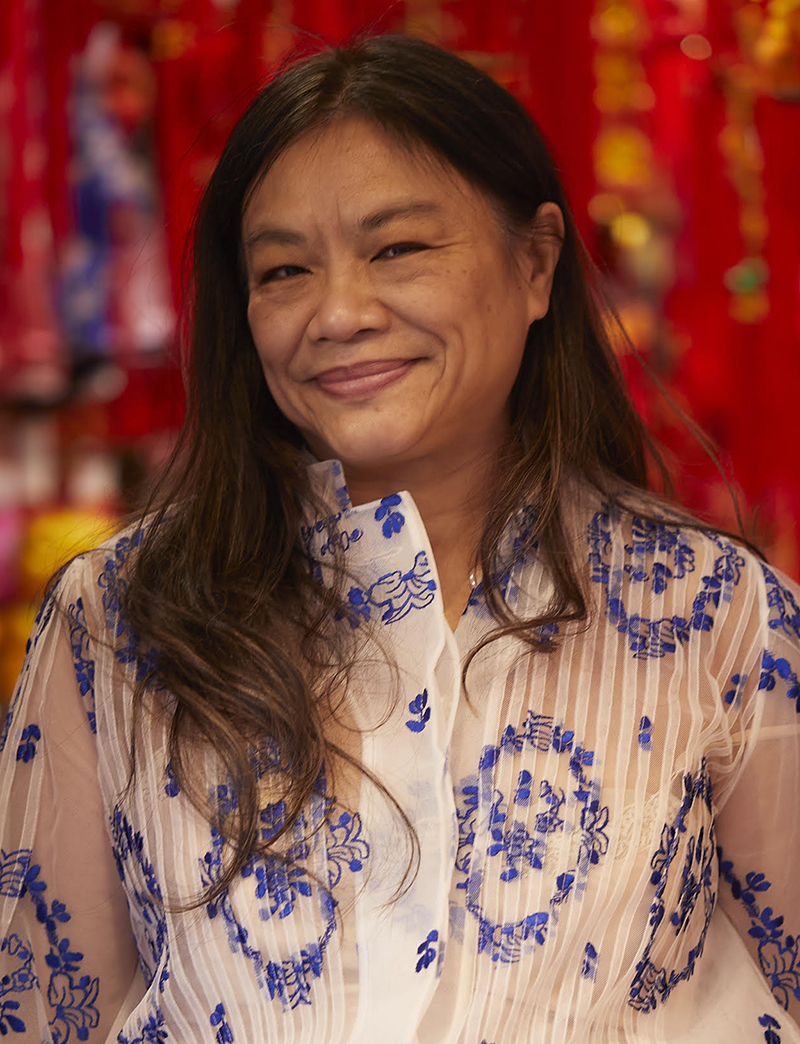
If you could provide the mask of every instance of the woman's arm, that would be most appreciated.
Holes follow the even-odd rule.
[[[26,659],[0,741],[0,1031],[12,1039],[103,1042],[140,971],[125,898],[112,853],[98,779],[98,751],[93,709],[92,625],[87,626],[80,582],[82,562],[75,562],[46,601],[34,626]]]
[[[717,838],[720,851],[720,883],[718,900],[740,933],[778,1003],[800,1024],[800,609],[800,590],[768,569],[763,571],[767,582],[761,599],[762,637],[757,654],[744,677],[736,678],[743,702],[753,701],[749,713],[745,714],[745,764],[717,820]]]

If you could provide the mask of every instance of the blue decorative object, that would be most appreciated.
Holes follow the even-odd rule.
[[[210,1017],[210,1023],[212,1027],[216,1029],[215,1039],[218,1044],[233,1044],[234,1040],[234,1036],[226,1018],[225,1006],[219,1002]]]
[[[678,984],[693,975],[697,961],[702,955],[716,899],[714,876],[715,848],[713,823],[711,782],[704,763],[695,775],[685,773],[683,783],[683,796],[674,822],[665,824],[662,830],[659,848],[651,858],[651,882],[656,888],[650,908],[650,931],[642,956],[637,964],[628,1002],[633,1008],[644,1014],[653,1011],[659,1003],[664,1003]],[[694,921],[693,914],[702,898],[702,919],[694,944],[688,951],[687,963],[683,968],[669,970],[654,963],[651,957],[656,941],[669,924],[676,934],[685,933]],[[664,896],[669,876],[683,849],[681,876],[682,886],[677,910],[667,911]]]
[[[581,970],[581,977],[592,981],[596,981],[597,961],[598,955],[596,950],[592,943],[587,941],[585,947]]]
[[[405,522],[403,514],[391,509],[403,503],[400,495],[394,494],[388,497],[382,498],[380,505],[375,512],[375,521],[383,520],[382,529],[383,535],[387,540],[400,532]]]
[[[464,891],[466,908],[479,922],[478,949],[500,963],[517,963],[525,948],[545,945],[549,922],[572,893],[576,879],[584,878],[608,851],[608,807],[601,804],[599,786],[587,776],[586,769],[593,764],[594,753],[576,743],[574,733],[554,723],[554,718],[529,711],[520,727],[506,726],[498,745],[483,747],[477,775],[462,780],[456,796],[459,840],[456,858],[457,888]],[[494,786],[494,768],[502,758],[527,752],[552,750],[566,758],[575,789],[571,792],[579,808],[580,841],[576,864],[558,873],[548,909],[536,911],[514,922],[497,922],[487,916],[480,903],[484,872],[471,866],[480,796],[489,800],[488,825],[491,840],[486,852],[489,859],[501,857],[504,864],[498,878],[505,883],[513,882],[529,871],[542,871],[548,836],[564,830],[563,810],[566,799],[564,791],[543,778],[535,788],[532,773],[522,770],[510,805],[528,808],[535,789],[541,809],[534,814],[532,832],[523,820],[515,818],[503,793]]]
[[[437,956],[436,944],[439,938],[437,930],[431,930],[428,934],[426,938],[417,948],[417,954],[420,955],[416,963],[416,972],[418,973],[429,966],[436,960]]]
[[[73,658],[73,665],[80,693],[87,701],[87,715],[93,733],[96,733],[95,693],[95,664],[91,654],[91,642],[87,627],[84,604],[82,598],[78,597],[75,602],[69,606],[68,615],[70,626],[70,641]]]
[[[759,1017],[758,1021],[761,1026],[765,1028],[764,1037],[766,1044],[781,1044],[781,1039],[777,1032],[781,1027],[778,1021],[767,1013]]]
[[[27,894],[36,909],[36,919],[44,928],[50,949],[44,960],[49,974],[47,999],[54,1014],[50,1021],[50,1030],[54,1040],[66,1044],[71,1040],[73,1029],[77,1040],[87,1040],[89,1030],[98,1026],[99,1016],[96,1004],[100,980],[80,973],[84,955],[71,949],[70,939],[60,934],[62,926],[72,919],[63,903],[46,898],[47,887],[38,864],[32,864],[31,850],[19,850],[9,855],[2,854],[3,864],[0,875],[6,895],[21,898]],[[35,973],[30,944],[13,933],[0,941],[0,949],[15,959],[19,966],[9,975],[0,980],[0,1035],[25,1032],[25,1022],[15,1014],[20,1004],[8,996],[40,985]]]
[[[620,522],[619,508],[609,505],[594,516],[589,527],[591,579],[605,588],[605,615],[618,632],[627,636],[629,647],[635,658],[660,658],[688,642],[692,633],[710,631],[714,623],[713,612],[719,607],[720,599],[729,600],[731,588],[739,583],[744,560],[737,548],[713,532],[702,531],[702,535],[720,550],[711,573],[700,578],[699,589],[695,591],[689,616],[650,618],[628,613],[624,598],[624,581],[649,584],[654,595],[663,594],[671,582],[684,579],[695,570],[694,551],[678,527],[633,518],[633,541],[624,547],[625,558],[631,559],[612,571],[610,559],[613,547],[611,525]],[[665,562],[653,561],[657,554],[665,556]]]
[[[762,657],[761,672],[758,688],[762,690],[772,691],[776,685],[776,679],[780,678],[786,685],[786,697],[795,702],[795,710],[800,714],[800,681],[788,661],[784,658],[775,656],[769,650],[765,650]]]
[[[409,711],[415,719],[406,721],[407,728],[413,732],[418,733],[423,731],[430,718],[431,710],[428,704],[428,694],[427,687],[408,704]]]
[[[649,717],[643,715],[640,719],[639,727],[638,742],[640,747],[648,752],[652,751],[652,723]]]
[[[762,906],[758,897],[773,887],[762,872],[747,872],[743,885],[736,873],[732,861],[726,859],[721,847],[718,851],[721,877],[730,887],[733,898],[741,904],[750,920],[749,936],[757,940],[759,965],[776,1000],[783,1008],[788,1009],[790,997],[800,1001],[800,934],[786,934],[783,916],[775,913],[771,906]]]
[[[31,724],[22,730],[16,756],[16,760],[26,763],[31,761],[34,757],[36,753],[36,744],[41,738],[41,731],[37,725]]]

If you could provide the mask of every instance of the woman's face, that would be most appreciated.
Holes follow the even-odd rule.
[[[375,125],[360,119],[347,119],[297,141],[279,158],[253,194],[244,214],[242,231],[249,289],[248,321],[271,394],[284,415],[297,426],[318,458],[336,457],[356,469],[386,468],[427,460],[442,462],[495,449],[508,429],[508,399],[520,365],[528,326],[546,313],[558,246],[537,251],[523,241],[512,246],[488,200],[454,171],[427,157],[417,160]]]

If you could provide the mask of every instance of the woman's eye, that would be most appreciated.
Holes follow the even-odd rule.
[[[264,273],[258,280],[260,284],[287,280],[308,270],[298,265],[282,265],[271,269]]]
[[[411,242],[393,244],[380,251],[376,258],[385,258],[392,259],[403,256],[409,253],[421,251],[427,249],[423,244]]]

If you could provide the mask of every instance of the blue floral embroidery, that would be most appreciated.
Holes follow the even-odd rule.
[[[427,687],[408,704],[409,711],[416,719],[406,721],[407,728],[413,732],[418,733],[423,731],[430,718],[431,710],[428,704],[428,694]]]
[[[34,962],[33,953],[29,942],[22,940],[16,933],[12,933],[0,942],[0,952],[5,952],[19,963],[19,967],[10,974],[4,975],[0,981],[0,997],[10,992],[21,992],[39,986],[39,981],[34,970]]]
[[[762,655],[761,672],[758,689],[770,691],[774,689],[776,684],[776,676],[786,683],[786,696],[795,702],[795,710],[800,714],[800,681],[788,661],[784,658],[775,656],[766,649]]]
[[[731,676],[729,684],[732,687],[726,691],[724,695],[724,701],[726,705],[734,707],[736,709],[741,705],[742,695],[749,676],[745,673],[735,673]]]
[[[346,504],[342,505],[343,510],[318,521],[312,525],[301,526],[301,536],[309,556],[319,567],[319,561],[326,556],[332,556],[340,552],[345,553],[350,549],[351,545],[359,541],[363,536],[363,531],[358,528],[349,530],[337,528],[339,523],[347,514],[346,509],[349,505],[349,496]],[[346,496],[346,487],[342,487]]]
[[[23,1020],[12,1013],[19,1009],[19,1003],[12,1000],[8,1000],[0,1003],[0,1034],[7,1035],[9,1030],[18,1033],[26,1032],[26,1026]]]
[[[591,579],[605,587],[606,617],[618,632],[627,635],[629,647],[635,658],[660,658],[688,642],[692,633],[710,631],[714,622],[711,612],[719,606],[720,600],[730,600],[730,589],[739,582],[744,559],[733,545],[726,543],[716,533],[704,532],[704,536],[715,544],[721,553],[716,559],[712,573],[700,579],[700,589],[694,596],[689,617],[680,616],[648,618],[626,612],[623,596],[625,577],[632,583],[649,582],[655,595],[663,593],[671,580],[682,579],[695,568],[692,548],[683,540],[679,528],[633,518],[633,542],[624,547],[625,555],[636,559],[612,571],[609,560],[613,545],[611,525],[620,521],[621,513],[615,506],[610,506],[594,515],[589,527],[589,560],[592,570]],[[657,553],[667,554],[667,563],[653,563],[648,571],[644,558]]]
[[[693,975],[697,960],[701,957],[716,900],[714,872],[715,858],[711,784],[704,761],[697,775],[685,774],[682,800],[674,822],[663,826],[659,848],[651,858],[651,883],[655,885],[655,894],[650,909],[650,933],[632,983],[628,1003],[637,1011],[648,1013],[666,1001],[676,986]],[[689,950],[685,967],[679,970],[657,967],[650,958],[662,925],[672,925],[676,935],[688,930],[695,909],[701,897],[703,902],[703,920],[695,944]],[[672,867],[675,863],[682,844],[685,850],[681,875],[681,889],[677,909],[667,918],[664,896]],[[704,820],[695,833],[688,834],[690,815]]]
[[[32,854],[30,849],[21,849],[8,853],[0,848],[0,896],[15,898],[22,897],[25,880],[30,864]]]
[[[57,900],[48,901],[45,897],[47,885],[40,877],[40,865],[31,865],[31,850],[20,850],[7,857],[3,852],[3,894],[13,897],[28,895],[36,910],[36,921],[43,926],[50,949],[44,960],[50,973],[46,998],[54,1013],[49,1025],[54,1040],[61,1044],[69,1042],[72,1028],[78,1040],[86,1040],[89,1029],[98,1026],[99,1013],[95,1005],[100,981],[84,974],[77,978],[84,957],[82,953],[71,950],[69,938],[59,936],[59,926],[71,920],[65,905]],[[13,934],[2,940],[0,947],[19,962],[20,967],[0,981],[0,997],[6,997],[9,993],[25,991],[38,984],[30,944]],[[24,1021],[8,1014],[19,1009],[18,1001],[4,1000],[1,1009],[9,1027],[16,1032],[25,1032]],[[16,1028],[12,1019],[17,1020],[22,1028]],[[0,1033],[8,1032],[0,1025]]]
[[[131,911],[138,913],[139,931],[134,931],[142,974],[148,987],[153,983],[158,967],[162,966],[159,982],[159,991],[163,992],[168,976],[169,946],[162,894],[154,869],[146,855],[143,839],[117,805],[111,817],[112,848],[119,876],[125,887]],[[146,946],[146,952],[141,944],[140,933]]]
[[[34,757],[36,753],[36,744],[41,738],[41,731],[37,725],[31,724],[22,730],[16,756],[16,760],[26,763],[31,761]]]
[[[758,955],[760,967],[778,1003],[787,1010],[790,997],[800,1000],[800,936],[784,934],[784,917],[775,915],[771,906],[761,907],[757,898],[758,894],[767,892],[772,886],[763,873],[747,872],[743,886],[734,869],[732,861],[725,860],[721,847],[718,851],[722,878],[730,885],[732,897],[743,906],[752,923],[748,934],[758,941]]]
[[[118,1034],[118,1044],[161,1044],[169,1039],[169,1034],[165,1024],[165,1019],[160,1007],[156,1006],[155,1010],[139,1028],[139,1035],[130,1038],[122,1032]]]
[[[769,610],[768,626],[773,630],[782,630],[787,636],[800,638],[800,609],[791,592],[781,584],[773,571],[764,563],[760,563],[767,587],[767,603]]]
[[[416,554],[413,567],[405,574],[397,570],[380,577],[366,592],[357,587],[350,588],[349,601],[353,609],[349,619],[352,627],[359,625],[359,614],[369,620],[369,608],[383,609],[381,619],[384,624],[393,623],[405,617],[409,612],[427,607],[435,598],[436,583],[431,577],[426,553],[422,550]]]
[[[142,681],[154,673],[157,663],[157,654],[154,648],[144,652],[140,649],[140,644],[129,623],[123,605],[127,583],[121,574],[128,555],[140,545],[144,537],[144,530],[137,530],[130,536],[124,536],[117,540],[106,559],[103,572],[99,575],[97,583],[103,592],[102,602],[106,618],[106,628],[114,640],[124,639],[124,643],[119,643],[115,649],[115,657],[119,663],[132,669],[137,681]]]
[[[170,797],[175,797],[180,793],[181,789],[169,762],[165,767],[165,775],[167,779],[167,782],[164,787],[165,794]]]
[[[764,1038],[767,1044],[781,1044],[781,1039],[777,1032],[781,1027],[777,1020],[766,1013],[759,1017],[758,1021],[761,1026],[765,1028]]]
[[[585,947],[581,971],[581,977],[594,981],[596,980],[597,960],[598,955],[596,949],[588,940]]]
[[[362,870],[364,862],[370,857],[370,846],[361,836],[362,824],[359,814],[342,811],[335,819],[335,812],[339,810],[335,807],[334,813],[328,812],[327,831],[327,852],[329,887],[334,888],[340,882],[344,867],[351,872],[357,872]]]
[[[252,857],[242,870],[242,877],[256,880],[256,898],[268,900],[259,913],[263,920],[290,916],[298,902],[316,902],[323,919],[323,933],[283,961],[266,961],[261,952],[250,943],[248,931],[236,918],[227,890],[206,906],[210,919],[221,917],[232,952],[240,952],[251,961],[258,987],[267,991],[271,999],[278,999],[284,1008],[294,1008],[301,1004],[310,1004],[313,981],[321,976],[325,951],[336,928],[335,911],[337,904],[331,892],[340,881],[344,870],[360,872],[370,853],[369,845],[361,836],[361,816],[339,808],[334,797],[326,795],[325,773],[320,773],[306,814],[300,815],[292,825],[288,851],[280,856]],[[200,862],[202,886],[208,888],[221,877],[223,840],[218,832],[212,828],[212,846]],[[285,801],[269,804],[261,813],[261,840],[270,841],[284,830],[287,811]],[[324,887],[304,867],[315,845],[324,844],[328,870],[328,887]]]
[[[648,716],[642,716],[640,720],[639,727],[638,741],[639,745],[643,750],[652,751],[652,723]]]
[[[514,963],[521,959],[524,945],[541,946],[545,942],[549,920],[556,917],[559,906],[568,900],[578,879],[585,878],[591,866],[596,865],[608,851],[608,808],[600,803],[599,785],[588,777],[585,770],[593,764],[594,754],[575,742],[574,733],[555,724],[552,718],[529,711],[521,727],[507,726],[498,745],[483,748],[478,775],[461,781],[457,803],[459,838],[455,869],[462,877],[456,887],[465,891],[466,908],[479,922],[478,950],[503,963]],[[548,909],[535,912],[515,922],[495,922],[485,914],[480,902],[484,871],[471,865],[479,804],[488,809],[486,827],[489,833],[488,858],[503,856],[503,867],[498,877],[505,883],[517,880],[527,870],[542,870],[548,835],[564,830],[565,792],[542,779],[537,790],[540,808],[534,815],[532,831],[524,821],[515,819],[502,792],[495,788],[493,768],[502,757],[527,751],[545,751],[551,749],[568,758],[569,771],[576,788],[571,792],[580,811],[580,840],[576,865],[558,874]],[[511,805],[528,808],[534,790],[531,772],[520,771]]]
[[[0,754],[4,750],[10,734],[15,712],[21,698],[24,687],[24,682],[31,668],[33,651],[47,628],[53,615],[55,607],[55,597],[60,583],[60,579],[53,587],[48,596],[43,602],[35,618],[31,635],[27,641],[25,658],[10,704],[4,718],[3,727],[0,733]]]
[[[210,1017],[210,1023],[212,1027],[216,1028],[215,1040],[220,1044],[233,1044],[234,1040],[234,1036],[226,1018],[225,1006],[219,1002]]]
[[[394,535],[400,532],[405,522],[403,514],[398,511],[393,511],[392,508],[401,504],[402,500],[398,493],[382,499],[380,505],[375,512],[375,520],[379,521],[383,520],[382,530],[384,538],[389,539]]]
[[[439,940],[438,931],[434,929],[429,932],[427,938],[417,947],[417,954],[420,955],[416,963],[416,972],[418,973],[430,966],[436,959],[437,955],[436,944]]]
[[[70,640],[73,657],[73,664],[80,693],[84,698],[88,698],[87,716],[93,733],[96,733],[95,692],[95,663],[91,656],[90,641],[86,620],[84,604],[82,598],[78,597],[75,603],[69,606],[68,614],[70,625]]]
[[[271,999],[278,999],[284,1008],[294,1008],[301,1004],[311,1004],[310,993],[313,980],[319,978],[322,972],[324,953],[336,928],[335,903],[326,889],[318,889],[319,906],[325,925],[323,934],[291,957],[282,961],[265,961],[261,952],[250,944],[248,930],[236,919],[227,888],[217,899],[207,904],[207,914],[212,920],[220,915],[226,929],[231,952],[240,953],[251,961],[258,987],[267,990]],[[223,841],[217,830],[211,828],[212,847],[200,862],[202,886],[208,888],[221,879],[222,871],[222,853]]]
[[[683,578],[695,569],[694,550],[676,527],[633,517],[631,543],[624,546],[626,554],[636,560],[626,564],[624,570],[634,583],[649,583],[654,594],[660,594],[665,591],[670,580]],[[646,559],[657,554],[665,555],[668,562],[654,561],[648,566]]]

